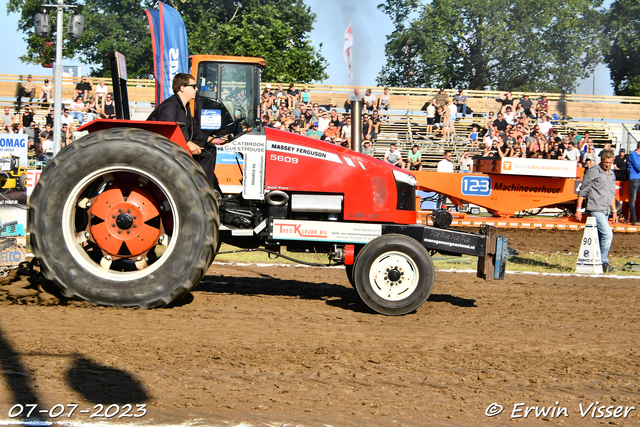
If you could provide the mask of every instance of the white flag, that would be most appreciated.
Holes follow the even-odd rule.
[[[353,36],[351,26],[351,22],[345,32],[344,54],[344,58],[349,71],[349,76],[352,77],[352,67],[351,52],[351,48],[353,44]]]

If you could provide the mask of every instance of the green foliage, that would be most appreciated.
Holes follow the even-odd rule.
[[[180,0],[168,3],[182,15],[188,33],[190,54],[209,54],[264,57],[268,64],[263,76],[264,80],[307,82],[326,79],[326,61],[312,45],[308,37],[316,17],[302,0],[241,0],[233,1]],[[77,58],[84,63],[97,65],[92,70],[93,75],[108,75],[108,60],[105,54],[116,49],[127,57],[127,66],[130,77],[148,78],[153,76],[153,59],[149,26],[144,9],[157,7],[156,0],[66,0],[65,4],[79,4],[78,10],[85,18],[85,32],[80,40],[72,40],[65,36],[63,56],[67,58]],[[48,63],[55,56],[54,49],[48,48],[45,58],[41,58],[47,41],[55,42],[55,12],[50,9],[49,13],[52,18],[52,35],[45,39],[36,37],[33,28],[33,16],[42,10],[42,0],[9,0],[6,11],[22,13],[18,28],[24,33],[29,49],[20,59],[28,63]],[[70,11],[65,13],[65,32]]]
[[[247,0],[230,7],[231,2],[216,2],[212,9],[193,10],[194,2],[176,3],[175,7],[183,15],[189,38],[190,53],[195,54],[209,54],[263,57],[266,61],[267,67],[263,74],[263,81],[293,81],[302,82],[321,81],[329,77],[325,72],[327,64],[321,53],[315,51],[307,35],[312,31],[315,16],[302,0]]]
[[[605,31],[611,43],[610,48],[604,57],[605,61],[609,68],[616,95],[633,96],[640,96],[640,67],[638,63],[638,56],[640,52],[640,0],[615,0],[611,6],[606,18]]]
[[[569,2],[517,0],[433,0],[426,5],[417,0],[388,0],[377,7],[390,16],[396,28],[388,38],[386,48],[387,62],[377,79],[379,85],[481,89],[547,91],[574,91],[577,80],[588,76],[600,58],[600,0],[574,0]]]
[[[150,77],[153,72],[150,35],[144,12],[145,5],[136,0],[87,0],[81,3],[75,0],[67,0],[64,4],[77,4],[76,12],[85,16],[85,32],[79,40],[70,39],[66,34],[66,27],[71,11],[65,10],[63,23],[64,41],[63,58],[76,58],[87,64],[92,64],[91,75],[108,75],[109,63],[106,54],[112,51],[118,51],[126,55],[129,77]],[[36,13],[42,11],[42,0],[9,0],[6,11],[22,13],[18,26],[19,30],[23,32],[28,46],[27,52],[19,58],[25,63],[47,63],[55,60],[56,22],[57,18],[55,8],[46,8],[51,18],[52,34],[47,38],[39,38],[34,35],[33,18]],[[42,50],[46,42],[53,42],[53,46],[46,50]]]

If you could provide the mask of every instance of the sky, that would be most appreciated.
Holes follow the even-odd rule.
[[[322,83],[330,85],[344,86],[348,84],[376,87],[376,77],[385,63],[384,49],[386,38],[394,29],[391,20],[376,7],[382,0],[305,0],[317,17],[314,29],[310,35],[312,42],[328,62],[326,73],[330,76]],[[14,13],[7,16],[5,0],[4,7],[0,9],[0,28],[3,28],[3,74],[19,74],[52,75],[54,69],[45,69],[40,66],[23,64],[18,58],[26,49],[26,44],[23,40],[23,34],[18,32],[17,25],[19,15]],[[593,77],[581,81],[577,93],[582,94],[613,95],[613,89],[610,80],[608,68],[602,64],[595,70],[595,92]],[[349,78],[348,70],[343,57],[344,32],[351,21],[354,41],[353,52],[353,81]],[[62,65],[83,65],[74,60],[65,60]],[[81,70],[89,70],[88,65]],[[611,0],[604,1],[609,4]]]

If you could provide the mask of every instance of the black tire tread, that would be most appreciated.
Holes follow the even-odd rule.
[[[46,278],[54,282],[66,297],[89,301],[98,305],[152,308],[165,306],[183,297],[201,280],[213,260],[218,235],[219,219],[218,207],[213,190],[201,168],[184,149],[159,134],[132,128],[115,128],[91,133],[66,147],[53,159],[43,171],[37,185],[32,193],[28,215],[29,228],[34,255],[39,259],[42,271]],[[50,238],[43,232],[54,225],[52,210],[62,210],[62,206],[52,206],[49,197],[63,179],[68,179],[68,168],[70,164],[86,159],[86,152],[105,149],[105,155],[119,149],[118,145],[130,145],[138,151],[143,149],[151,155],[158,155],[175,165],[179,165],[182,170],[178,172],[184,179],[192,181],[186,184],[196,189],[200,195],[201,206],[194,200],[190,200],[202,213],[203,223],[189,226],[199,226],[204,235],[202,247],[196,249],[197,257],[189,261],[194,267],[191,273],[176,277],[177,281],[158,295],[138,301],[96,298],[87,295],[81,291],[92,286],[91,277],[78,277],[74,278],[82,285],[69,280],[56,261],[57,253],[51,249],[51,244],[44,240]],[[123,166],[129,160],[124,155]],[[94,169],[107,165],[103,164],[95,165]],[[183,218],[182,221],[191,221],[191,218]]]
[[[429,253],[421,244],[410,237],[399,234],[385,234],[371,241],[360,251],[354,265],[353,274],[356,290],[365,304],[378,313],[388,315],[403,315],[418,309],[428,298],[432,291],[435,279],[435,269]],[[424,282],[420,290],[420,286],[409,296],[405,300],[393,302],[378,302],[369,283],[367,265],[380,254],[391,251],[401,251],[408,250],[415,251],[418,267],[426,269],[421,277]]]

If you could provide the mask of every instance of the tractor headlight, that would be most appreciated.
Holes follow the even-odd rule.
[[[398,170],[393,170],[394,177],[396,182],[397,202],[396,209],[400,210],[415,211],[416,209],[416,190],[417,182],[416,178],[408,174]]]
[[[398,170],[393,170],[394,177],[396,181],[397,182],[401,182],[407,184],[408,184],[413,187],[417,187],[417,179],[413,176]]]

